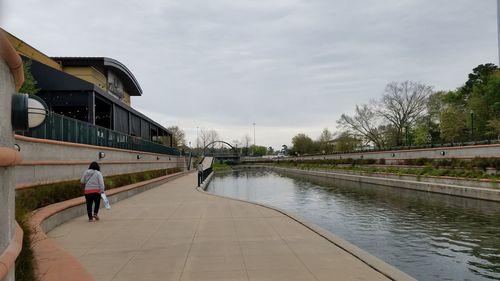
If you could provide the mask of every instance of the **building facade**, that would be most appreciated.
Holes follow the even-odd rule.
[[[103,57],[49,57],[16,37],[7,33],[8,39],[25,61],[31,61],[31,72],[40,90],[37,95],[45,101],[52,112],[135,137],[172,147],[172,133],[163,126],[131,107],[131,96],[142,96],[143,92],[138,82],[130,70],[120,62],[111,58]]]

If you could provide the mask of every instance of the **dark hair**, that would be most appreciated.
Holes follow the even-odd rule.
[[[93,162],[89,165],[89,169],[100,171],[100,167],[97,162],[93,161],[95,162]]]

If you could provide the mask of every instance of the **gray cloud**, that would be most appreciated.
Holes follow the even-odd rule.
[[[409,79],[432,85],[437,89],[454,89],[463,83],[471,69],[480,63],[497,62],[496,1],[408,0],[369,1],[365,0],[319,0],[239,1],[229,0],[207,1],[118,1],[6,0],[4,7],[3,27],[49,55],[68,56],[108,56],[118,59],[132,70],[144,89],[143,97],[133,99],[134,106],[155,115],[167,126],[174,122],[188,131],[188,137],[192,139],[195,126],[214,126],[225,132],[227,139],[240,138],[251,130],[251,122],[257,122],[261,131],[261,144],[277,146],[288,141],[294,134],[303,131],[318,135],[323,127],[335,128],[335,119],[343,112],[351,112],[355,105],[379,96],[388,82]]]

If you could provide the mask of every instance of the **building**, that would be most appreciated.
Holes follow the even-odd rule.
[[[161,125],[131,107],[131,96],[142,96],[143,92],[138,82],[131,71],[124,65],[118,61],[111,58],[101,57],[49,57],[16,37],[6,32],[8,39],[24,60],[31,60],[31,72],[41,90],[36,94],[45,101],[52,112],[105,128],[153,142],[161,143],[168,146],[172,146],[172,133]]]

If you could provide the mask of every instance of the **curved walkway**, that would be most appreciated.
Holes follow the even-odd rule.
[[[89,223],[85,216],[74,219],[49,232],[48,236],[75,256],[97,281],[118,280],[163,280],[331,280],[389,280],[381,274],[343,250],[292,219],[276,211],[254,204],[207,195],[195,190],[196,177],[193,173],[114,204],[111,211],[101,210],[101,221]]]

